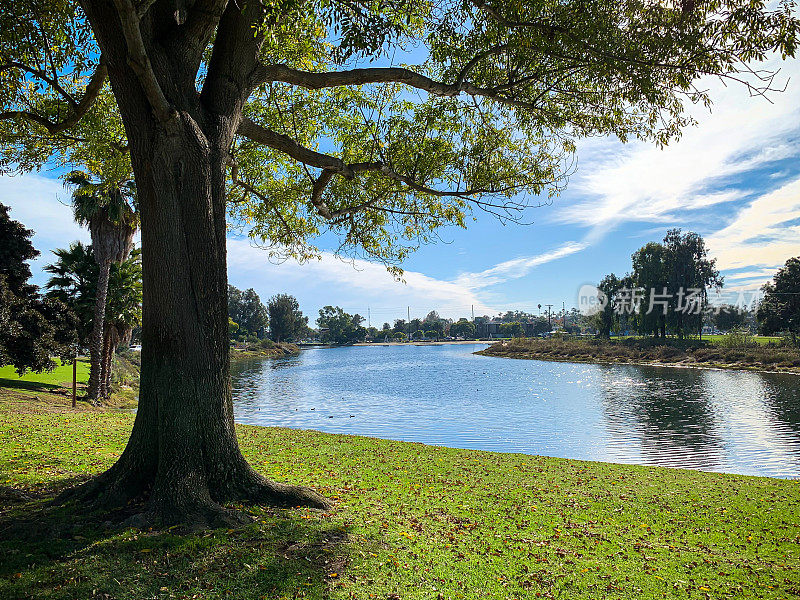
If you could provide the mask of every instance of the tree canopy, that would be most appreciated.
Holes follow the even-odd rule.
[[[239,336],[243,335],[247,336],[264,337],[266,333],[266,329],[270,322],[267,308],[253,288],[243,291],[229,284],[228,289],[228,317],[238,325],[235,333]]]
[[[293,342],[298,340],[308,331],[308,318],[303,315],[296,298],[288,294],[277,294],[268,299],[267,308],[269,316],[270,338],[275,341]]]
[[[320,340],[324,343],[342,345],[363,341],[366,335],[366,330],[362,325],[364,318],[357,314],[351,315],[339,307],[325,306],[319,312],[317,322],[320,332]]]
[[[8,207],[0,204],[0,366],[13,365],[20,374],[28,370],[39,371],[53,369],[56,365],[54,357],[70,360],[74,357],[77,349],[75,314],[59,300],[41,297],[37,287],[28,283],[31,273],[28,262],[39,255],[30,240],[34,232],[24,227],[21,223],[10,218]]]
[[[341,253],[368,255],[395,265],[444,225],[464,225],[474,209],[489,211],[505,219],[520,220],[522,209],[560,191],[571,168],[575,139],[600,134],[667,142],[691,121],[683,112],[688,103],[711,103],[707,90],[696,81],[705,75],[745,83],[755,94],[771,91],[774,77],[750,66],[773,53],[794,56],[798,23],[787,0],[770,10],[761,3],[738,0],[651,2],[645,0],[494,3],[483,0],[356,2],[328,0],[312,4],[288,0],[247,3],[240,11],[224,0],[194,0],[174,14],[166,0],[118,1],[31,0],[4,3],[0,24],[0,71],[3,80],[0,119],[0,164],[6,169],[32,169],[51,161],[80,166],[118,189],[133,177],[123,119],[107,80],[120,59],[129,62],[157,120],[164,125],[181,112],[201,123],[203,111],[221,111],[226,80],[237,86],[241,111],[226,162],[230,217],[242,229],[276,253],[307,258],[317,253],[316,241],[331,231],[339,236]],[[126,54],[114,54],[97,32],[98,19],[117,19]],[[172,87],[198,85],[188,106],[169,96]],[[397,66],[396,54],[412,65]]]

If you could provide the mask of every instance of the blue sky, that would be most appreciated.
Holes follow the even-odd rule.
[[[537,312],[536,304],[574,307],[579,286],[596,282],[609,272],[624,274],[630,267],[630,254],[648,241],[660,240],[668,228],[677,227],[702,233],[726,280],[727,300],[735,300],[738,292],[757,289],[791,256],[800,256],[800,66],[794,61],[766,66],[782,68],[777,80],[787,85],[786,91],[765,98],[751,97],[743,86],[723,86],[717,81],[704,82],[716,101],[711,111],[697,106],[690,111],[700,124],[686,130],[681,140],[662,150],[642,142],[623,145],[612,139],[595,138],[579,143],[577,170],[564,193],[547,205],[529,210],[530,225],[504,225],[488,215],[478,214],[467,230],[452,228],[442,232],[443,242],[421,248],[404,265],[404,282],[395,282],[382,266],[361,261],[344,262],[325,252],[320,260],[301,265],[291,261],[274,265],[265,252],[241,238],[229,238],[229,281],[240,288],[253,287],[263,299],[277,292],[293,293],[312,320],[320,307],[329,303],[366,316],[369,309],[373,326],[405,316],[409,306],[414,319],[434,310],[447,317],[469,316],[473,304],[476,314],[492,314],[509,309]],[[12,206],[12,216],[37,232],[33,242],[43,254],[33,265],[35,284],[47,281],[40,268],[54,259],[51,250],[77,239],[88,241],[88,233],[72,223],[67,194],[55,173],[42,173],[0,177],[0,202]]]

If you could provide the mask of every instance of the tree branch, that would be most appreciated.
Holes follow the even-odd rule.
[[[156,117],[162,124],[166,124],[176,117],[177,113],[167,100],[157,80],[145,48],[139,25],[140,19],[131,0],[114,0],[114,4],[117,9],[127,47],[127,62],[137,76],[145,94]]]
[[[4,64],[0,64],[0,72],[13,69],[18,69],[29,73],[44,81],[60,94],[74,109],[77,107],[78,103],[59,83],[55,78],[47,75],[44,71],[16,61],[11,61]]]
[[[396,172],[388,163],[381,161],[362,162],[348,164],[338,158],[311,150],[301,145],[288,136],[275,132],[256,123],[245,117],[240,124],[237,134],[282,152],[304,164],[323,169],[319,176],[313,181],[312,188],[311,202],[323,218],[330,220],[372,205],[366,203],[354,208],[331,210],[322,198],[325,190],[336,174],[351,180],[357,173],[372,172],[379,172],[387,178],[402,184],[414,191],[439,197],[462,198],[482,207],[508,209],[510,204],[496,204],[479,200],[476,196],[487,194],[499,194],[512,190],[513,186],[496,189],[482,188],[474,188],[463,190],[437,190],[421,183],[410,177]],[[259,195],[252,186],[238,179],[238,170],[231,173],[235,183],[254,194]]]
[[[340,173],[349,178],[353,177],[354,173],[341,159],[306,148],[290,137],[268,129],[244,116],[237,130],[237,134],[272,148],[283,152],[298,161],[304,164]]]
[[[101,56],[100,62],[92,76],[80,101],[74,104],[72,114],[60,122],[53,122],[41,115],[28,111],[7,111],[0,114],[0,120],[6,120],[16,118],[23,118],[40,125],[46,129],[50,134],[54,135],[72,127],[85,115],[100,93],[107,77],[107,68]]]
[[[433,95],[443,97],[455,97],[462,93],[474,96],[486,97],[506,105],[534,110],[541,108],[533,104],[499,95],[492,89],[484,88],[462,80],[455,84],[448,84],[436,81],[428,77],[402,67],[364,68],[333,72],[310,72],[293,69],[281,64],[259,65],[254,72],[254,85],[270,82],[282,82],[312,90],[316,90],[333,87],[379,83],[400,83],[428,92]]]

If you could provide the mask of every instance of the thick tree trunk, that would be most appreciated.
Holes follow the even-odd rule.
[[[90,402],[99,402],[102,398],[102,370],[105,314],[111,261],[104,258],[100,263],[92,330],[90,342],[90,371],[88,384],[87,397]]]
[[[136,171],[141,215],[143,282],[142,362],[138,411],[129,443],[117,463],[82,492],[111,507],[143,495],[149,500],[139,522],[153,524],[185,524],[200,527],[238,523],[240,516],[220,506],[222,502],[233,501],[327,508],[330,503],[310,489],[270,482],[254,471],[241,455],[235,434],[229,373],[225,203],[225,153],[214,147],[187,116],[179,135],[158,134],[150,152],[132,154]]]

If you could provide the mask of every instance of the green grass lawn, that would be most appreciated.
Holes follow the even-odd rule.
[[[0,387],[25,389],[30,390],[50,390],[60,387],[66,387],[71,389],[72,384],[73,370],[71,363],[63,364],[56,358],[58,365],[53,371],[40,373],[28,372],[20,377],[12,365],[0,367]],[[79,359],[77,365],[77,381],[79,385],[86,385],[89,375],[89,361]]]
[[[38,500],[5,503],[0,520],[0,598],[91,599],[195,598],[216,599],[330,598],[335,599],[596,598],[796,598],[800,593],[800,487],[792,481],[462,450],[308,431],[237,426],[244,454],[259,471],[276,480],[312,485],[337,503],[332,512],[246,508],[257,520],[242,529],[209,531],[190,535],[116,528],[103,521],[70,516],[70,510],[45,508],[43,499],[73,478],[106,469],[122,451],[134,415],[108,410],[56,410],[43,399],[34,404],[11,392],[0,395],[0,485],[45,494]]]

